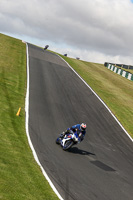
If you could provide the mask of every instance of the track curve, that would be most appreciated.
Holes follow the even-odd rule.
[[[131,200],[133,196],[133,146],[131,141],[104,106],[93,93],[77,76],[68,66],[64,61],[54,54],[29,44],[29,126],[29,131],[30,137],[41,164],[58,191],[65,200],[97,200],[117,200],[119,199],[124,200],[126,199]],[[87,133],[84,141],[80,144],[74,147],[69,152],[64,152],[55,142],[58,134],[67,128],[73,125],[82,122],[88,123]]]

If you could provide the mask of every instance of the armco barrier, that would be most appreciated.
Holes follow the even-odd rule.
[[[111,64],[107,63],[108,64],[104,67],[106,67],[115,73],[117,73],[117,74],[122,76],[123,77],[127,78],[129,80],[133,81],[133,74],[129,72],[125,71],[124,70],[117,67]]]

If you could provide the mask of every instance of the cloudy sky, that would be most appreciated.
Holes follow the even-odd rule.
[[[49,45],[49,49],[63,54],[67,53],[69,57],[78,57],[83,60],[91,62],[100,63],[109,62],[133,65],[133,0],[0,0],[0,32],[16,38],[18,38],[43,47],[48,44]]]

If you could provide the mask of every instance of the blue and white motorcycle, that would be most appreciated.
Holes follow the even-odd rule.
[[[81,142],[81,140],[82,132],[78,132],[78,131],[73,132],[71,129],[70,132],[64,135],[60,134],[60,135],[56,140],[56,144],[60,144],[63,149],[63,150],[67,150],[69,149],[74,145]]]

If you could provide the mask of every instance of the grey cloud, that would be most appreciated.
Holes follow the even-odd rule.
[[[132,56],[133,36],[133,25],[132,21],[133,17],[133,4],[128,0],[83,0],[69,0],[65,1],[61,0],[25,0],[21,1],[15,0],[1,0],[0,15],[0,23],[1,31],[6,32],[19,34],[44,40],[44,39],[49,40],[56,43],[63,43],[72,47],[73,48],[82,49],[86,51],[90,51],[102,53],[106,55],[117,56],[117,55],[126,56]]]

